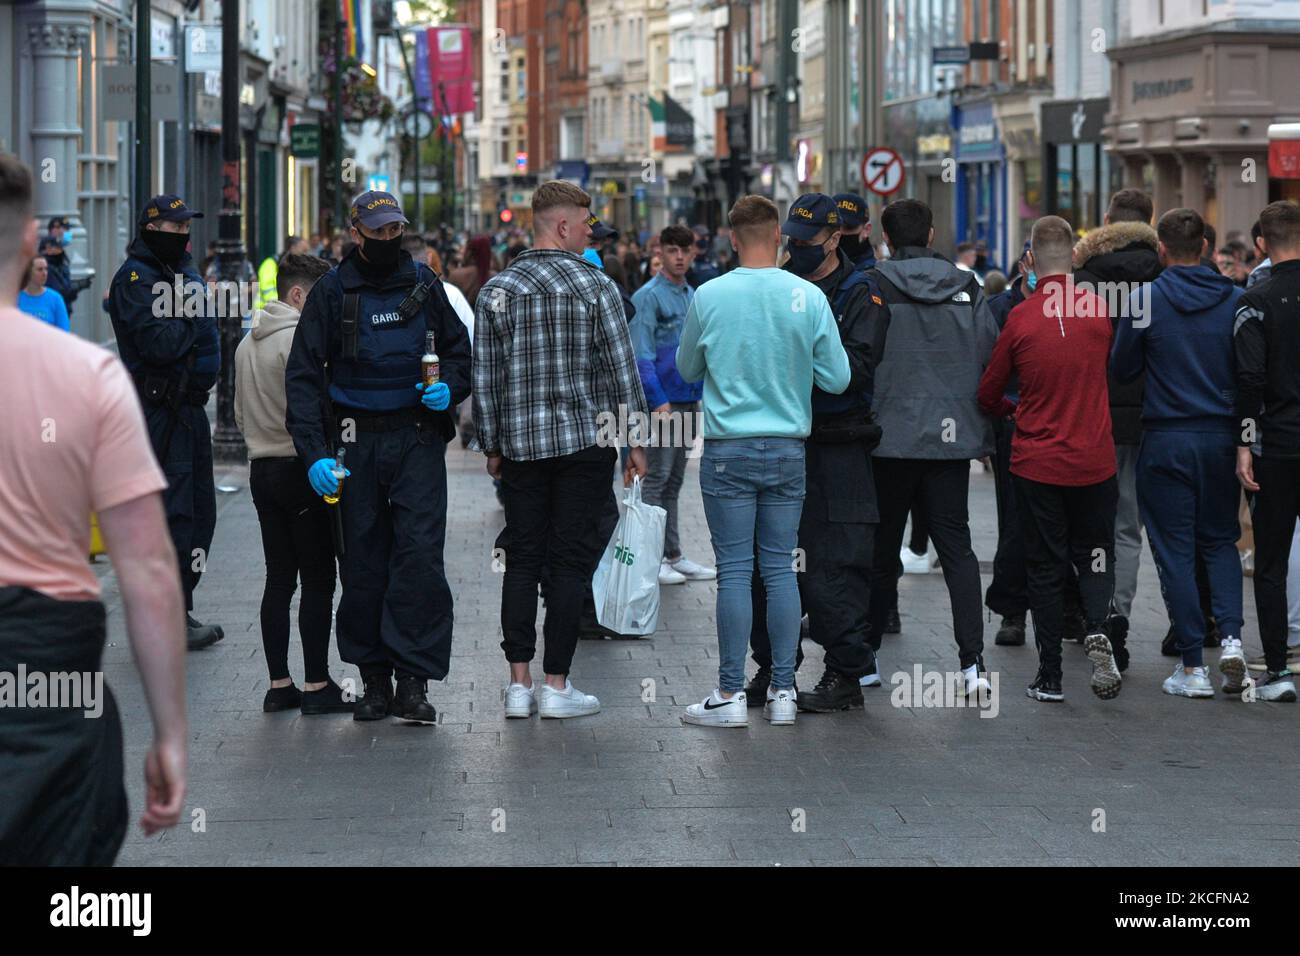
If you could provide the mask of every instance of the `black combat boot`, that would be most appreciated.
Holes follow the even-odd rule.
[[[390,676],[386,674],[363,675],[364,689],[362,698],[356,702],[353,712],[354,721],[371,721],[384,719],[389,716],[393,701],[393,690]]]
[[[437,721],[437,712],[427,699],[427,680],[412,676],[398,676],[396,695],[392,702],[391,712],[393,716],[405,721],[425,725],[434,725]]]
[[[831,669],[827,667],[821,679],[812,691],[801,694],[797,699],[798,709],[806,712],[826,713],[863,707],[863,698],[859,681]]]

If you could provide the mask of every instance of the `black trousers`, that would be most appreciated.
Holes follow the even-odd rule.
[[[345,552],[340,564],[342,594],[336,620],[341,659],[357,665],[363,676],[411,676],[426,680],[442,680],[448,673],[453,629],[453,599],[445,577],[444,554],[447,501],[445,443],[435,422],[421,421],[385,431],[357,429],[356,440],[348,446],[346,465],[351,475],[345,479],[341,501]]]
[[[1286,646],[1288,631],[1288,610],[1287,591],[1288,561],[1296,521],[1300,516],[1300,459],[1262,458],[1257,456],[1253,458],[1255,478],[1261,489],[1254,493],[1251,504],[1255,545],[1255,567],[1253,581],[1259,629],[1268,669],[1275,672],[1286,667]]]
[[[584,601],[590,587],[592,573],[606,542],[599,542],[598,527],[605,514],[616,450],[594,446],[573,454],[534,461],[502,460],[502,485],[506,522],[506,552],[502,591],[502,648],[509,663],[529,662],[535,657],[538,586],[545,574],[547,581],[543,669],[546,674],[558,675],[570,673]]]
[[[806,492],[798,536],[802,565],[796,564],[801,602],[809,618],[809,637],[824,649],[826,667],[855,679],[869,672],[875,660],[868,636],[871,571],[878,514],[870,453],[861,443],[826,443],[809,440],[805,445]],[[754,620],[750,640],[754,661],[761,667],[771,667],[771,652],[766,623],[766,598],[756,570],[753,589]],[[796,669],[803,660],[801,646],[796,653]]]
[[[187,611],[193,611],[193,594],[208,560],[216,524],[216,506],[211,433],[206,411],[201,405],[183,404],[179,406],[165,461],[162,454],[172,416],[167,407],[143,401],[146,423],[155,455],[161,463],[168,485],[164,493],[164,503],[169,529],[178,558],[181,583]]]
[[[1061,648],[1065,608],[1063,589],[1071,565],[1077,572],[1081,602],[1089,633],[1103,630],[1114,588],[1114,527],[1119,487],[1114,476],[1097,484],[1071,487],[1041,483],[1013,475],[1024,543],[1030,604],[1041,669],[1050,676],[1061,677]]]
[[[289,678],[288,658],[291,601],[300,578],[302,584],[298,623],[303,650],[305,682],[316,683],[328,680],[328,654],[336,575],[334,550],[330,530],[331,516],[326,505],[309,484],[305,464],[298,458],[255,458],[250,465],[250,488],[260,527],[267,576],[259,612],[264,653],[271,681]]]
[[[889,609],[897,600],[897,577],[895,569],[909,510],[915,497],[924,510],[930,539],[936,546],[950,598],[954,632],[962,668],[976,664],[983,652],[983,629],[979,564],[971,545],[968,508],[970,461],[876,458],[872,461],[880,520],[875,542],[870,603],[871,641],[873,649],[879,650]]]
[[[997,419],[993,424],[996,446],[993,458],[998,529],[998,539],[991,582],[985,593],[985,605],[996,614],[1006,617],[1023,617],[1029,607],[1024,546],[1016,505],[1014,485],[1009,470],[1012,438],[1015,430],[1014,419]]]
[[[82,696],[78,706],[7,706],[0,708],[0,866],[112,866],[125,837],[128,825],[122,726],[114,695],[102,679],[102,653],[106,636],[106,611],[101,601],[57,600],[28,588],[0,587],[0,672],[16,677],[22,667],[27,673],[84,675],[79,690],[92,695],[96,688],[85,684],[94,675],[100,691],[97,714],[90,700]],[[16,681],[18,695],[26,696],[29,687]],[[79,702],[50,700],[46,704]]]

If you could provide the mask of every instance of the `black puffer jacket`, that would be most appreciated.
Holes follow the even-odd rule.
[[[1157,234],[1149,224],[1136,222],[1119,222],[1095,229],[1079,240],[1074,249],[1074,283],[1091,283],[1094,292],[1099,283],[1137,283],[1153,281],[1162,271],[1157,252]],[[1140,442],[1142,431],[1140,418],[1143,401],[1143,377],[1127,384],[1120,384],[1112,377],[1108,377],[1109,397],[1113,437],[1116,445],[1135,445]],[[1118,319],[1114,313],[1111,317],[1113,328]],[[1102,294],[1103,299],[1109,302],[1111,298]]]

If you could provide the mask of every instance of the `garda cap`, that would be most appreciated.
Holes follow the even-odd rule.
[[[827,195],[820,193],[803,194],[791,205],[787,219],[781,230],[784,235],[803,241],[813,240],[823,229],[829,226],[839,228],[839,218],[835,202]]]
[[[842,193],[833,197],[839,214],[841,226],[851,230],[859,228],[866,222],[870,221],[869,211],[865,199],[858,195],[850,193]]]
[[[617,238],[619,234],[618,230],[603,223],[596,215],[593,214],[588,217],[586,221],[591,230],[591,234],[590,239],[598,241],[609,238]]]
[[[400,205],[393,195],[387,192],[373,190],[362,193],[353,200],[350,210],[350,221],[353,226],[360,225],[370,229],[376,229],[393,222],[410,223],[402,212]]]
[[[139,225],[143,226],[149,222],[164,221],[182,222],[194,218],[203,218],[204,214],[189,208],[179,196],[172,194],[163,194],[154,197],[145,205],[139,218]]]

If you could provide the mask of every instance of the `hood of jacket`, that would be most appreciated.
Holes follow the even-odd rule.
[[[1155,289],[1163,294],[1169,305],[1177,311],[1184,314],[1204,312],[1214,308],[1224,302],[1237,287],[1231,279],[1203,265],[1189,266],[1172,266],[1165,269],[1155,281]]]
[[[253,316],[251,334],[254,339],[263,339],[279,331],[296,326],[300,316],[298,311],[282,301],[272,300],[265,304],[263,308],[256,311]]]
[[[974,273],[960,269],[948,259],[930,249],[911,247],[903,247],[896,251],[892,258],[877,262],[875,270],[906,296],[914,301],[933,304],[949,301],[975,281]]]
[[[1085,269],[1103,281],[1150,281],[1161,271],[1157,250],[1157,233],[1149,224],[1137,222],[1120,222],[1103,226],[1089,232],[1074,246],[1073,261],[1075,269]]]

